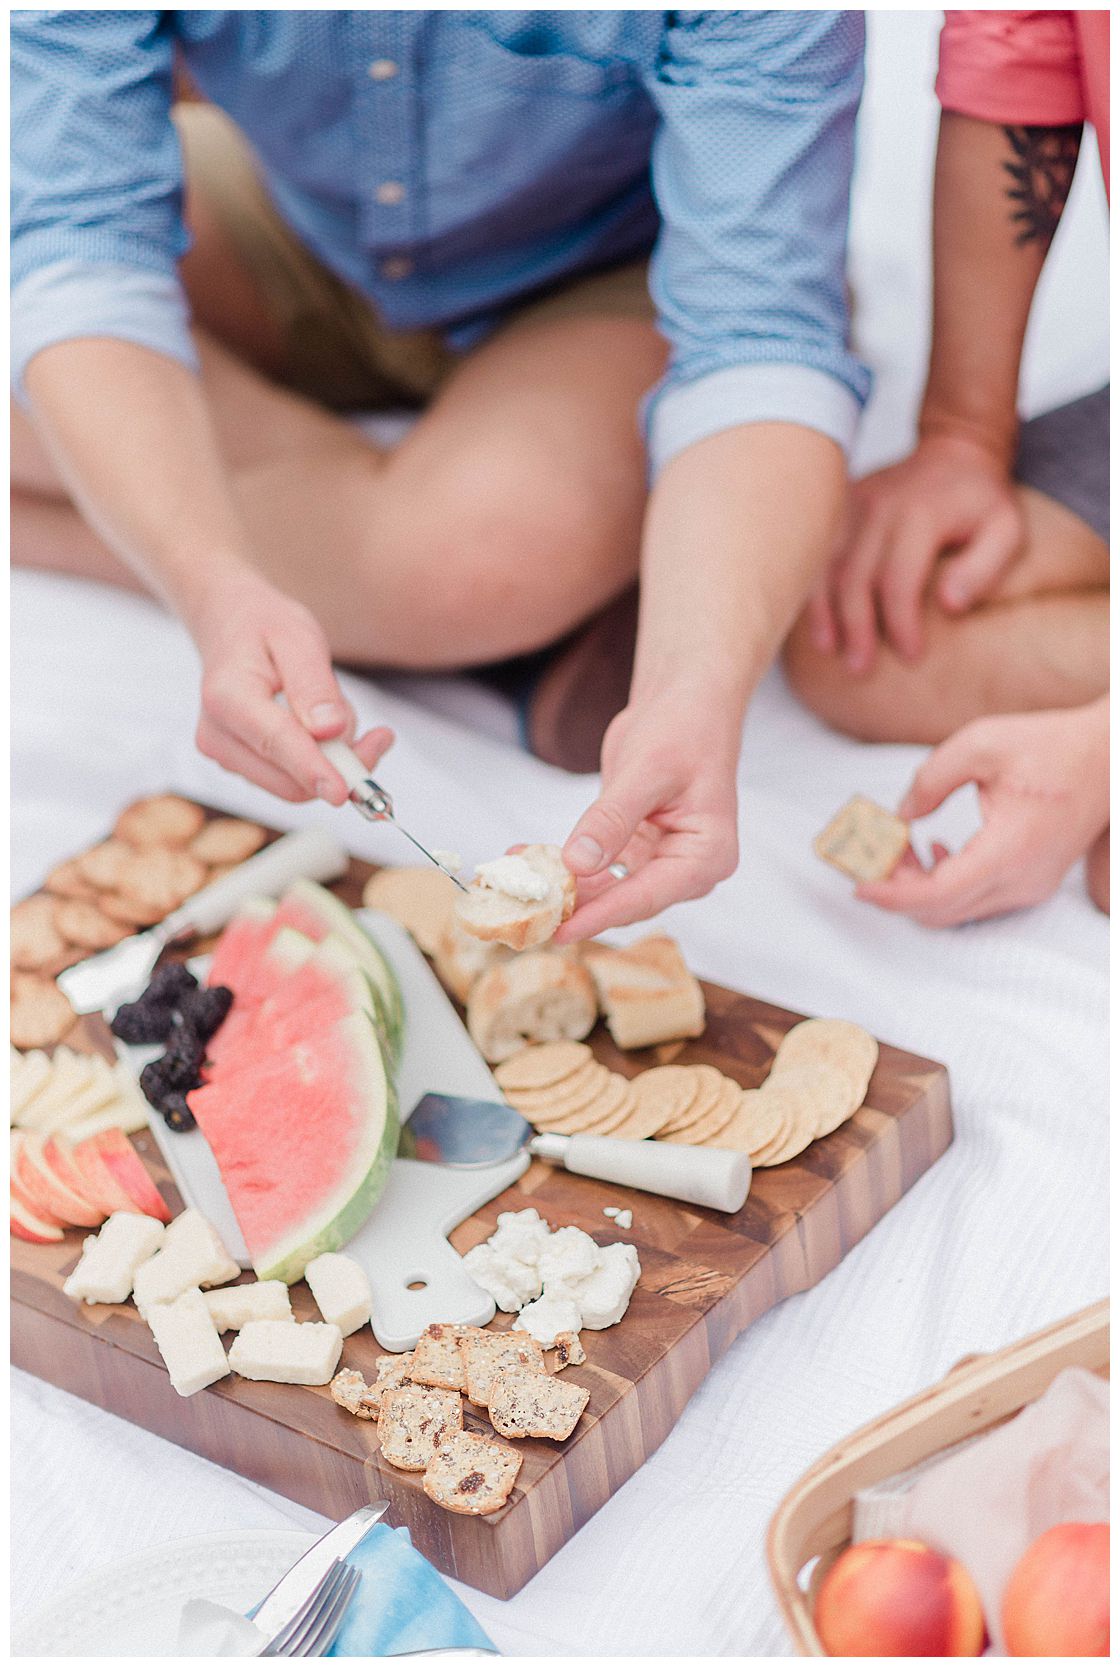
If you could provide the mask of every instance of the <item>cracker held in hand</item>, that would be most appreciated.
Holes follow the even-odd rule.
[[[625,1050],[702,1035],[705,1024],[705,1004],[700,984],[690,972],[674,939],[656,934],[623,948],[589,942],[582,949],[582,957],[595,982],[599,1002],[615,1045]]]
[[[860,883],[885,879],[892,873],[909,845],[910,833],[909,824],[865,797],[855,795],[834,817],[813,842],[814,851],[826,862]]]
[[[464,1431],[445,1435],[425,1470],[422,1485],[427,1496],[447,1510],[460,1514],[482,1515],[494,1513],[507,1502],[522,1463],[522,1456],[508,1447],[473,1432]]]
[[[590,1391],[583,1386],[508,1366],[497,1374],[491,1386],[488,1411],[494,1427],[499,1433],[515,1439],[533,1437],[564,1441],[571,1435],[590,1399]]]
[[[378,1438],[382,1455],[388,1463],[401,1470],[422,1471],[429,1464],[442,1440],[463,1427],[462,1399],[458,1392],[426,1387],[403,1387],[386,1391],[382,1394],[378,1418]]]
[[[522,1051],[527,1042],[547,1042],[583,1038],[593,1028],[597,1015],[596,995],[590,976],[574,955],[545,950],[520,955],[488,969],[473,985],[467,1003],[467,1028],[480,1051],[489,1062],[500,1062]]]
[[[559,846],[550,845],[527,845],[514,856],[507,856],[479,866],[466,894],[456,897],[456,919],[464,930],[480,940],[500,942],[519,952],[546,943],[573,911],[575,903],[575,880],[563,863]]]
[[[363,888],[362,901],[364,906],[382,911],[398,921],[409,933],[422,951],[434,957],[453,914],[457,893],[455,887],[445,874],[432,867],[382,868],[371,875]]]

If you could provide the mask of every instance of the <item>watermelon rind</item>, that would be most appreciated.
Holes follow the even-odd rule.
[[[335,1029],[339,1050],[350,1044],[365,1080],[369,1117],[367,1137],[354,1153],[348,1176],[253,1264],[259,1280],[278,1279],[289,1285],[301,1278],[309,1262],[322,1253],[342,1249],[367,1220],[388,1182],[391,1166],[397,1152],[400,1128],[397,1098],[378,1037],[366,1014],[360,1013],[339,1022]]]
[[[359,925],[350,909],[329,891],[307,879],[299,879],[291,884],[281,899],[281,911],[285,902],[291,900],[296,907],[306,908],[321,921],[328,932],[336,933],[346,942],[373,983],[384,1023],[385,1037],[392,1065],[399,1063],[403,1040],[405,1017],[403,997],[395,974],[373,940]]]

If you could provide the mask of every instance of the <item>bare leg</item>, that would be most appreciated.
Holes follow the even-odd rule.
[[[920,663],[907,663],[881,644],[873,671],[863,679],[852,676],[838,656],[820,654],[813,646],[803,617],[786,644],[785,665],[789,682],[806,705],[832,727],[864,740],[938,743],[972,719],[987,714],[1064,707],[1087,703],[1108,689],[1108,554],[1106,545],[1086,524],[1059,504],[1029,489],[1021,489],[1028,528],[1028,548],[998,595],[988,605],[955,619],[931,605],[926,616],[927,650]]]

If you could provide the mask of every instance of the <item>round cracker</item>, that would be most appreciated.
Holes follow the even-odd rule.
[[[118,816],[113,832],[117,837],[136,847],[178,847],[187,845],[201,829],[205,821],[205,814],[200,807],[177,795],[156,795],[136,801]]]
[[[188,852],[179,850],[146,849],[135,855],[127,874],[117,890],[118,895],[151,909],[161,911],[159,919],[171,912],[205,883],[206,871],[202,863]]]
[[[878,1058],[878,1043],[870,1033],[852,1022],[832,1019],[808,1019],[794,1026],[780,1042],[770,1074],[772,1078],[802,1064],[821,1064],[844,1071],[850,1078],[853,1092],[857,1093],[856,1106],[862,1103]]]
[[[824,1065],[806,1065],[788,1069],[779,1079],[768,1079],[759,1092],[762,1096],[783,1101],[792,1127],[785,1139],[772,1142],[751,1158],[756,1167],[768,1167],[783,1163],[798,1155],[817,1137],[818,1126],[829,1117],[842,1121],[853,1109],[851,1080],[844,1072]]]
[[[208,867],[218,865],[236,865],[246,860],[262,847],[267,837],[266,830],[258,824],[238,818],[218,817],[207,822],[189,843],[189,852],[199,861]]]
[[[762,1101],[760,1089],[741,1090],[731,1118],[722,1128],[706,1138],[701,1144],[718,1148],[745,1152],[752,1156],[775,1138],[784,1139],[790,1126],[785,1117],[782,1099]]]
[[[123,923],[131,928],[143,928],[155,925],[163,919],[166,911],[121,895],[110,893],[103,893],[98,900],[98,906],[112,920]]]
[[[522,1115],[537,1128],[545,1132],[567,1133],[576,1131],[572,1119],[578,1120],[587,1107],[604,1092],[611,1073],[596,1062],[586,1076],[581,1076],[580,1085],[562,1097],[531,1104],[525,1097],[510,1096],[511,1102]]]
[[[657,1138],[673,1143],[693,1145],[703,1145],[710,1141],[731,1123],[740,1109],[743,1091],[737,1082],[721,1074],[720,1081],[715,1099],[708,1107],[705,1113],[683,1129],[659,1133]]]
[[[570,1118],[564,1132],[569,1133],[602,1133],[606,1127],[613,1127],[622,1121],[621,1113],[634,1098],[629,1080],[618,1073],[608,1072],[607,1080],[593,1100],[578,1113]]]
[[[21,1049],[43,1048],[55,1044],[67,1033],[76,1021],[77,1016],[63,993],[52,980],[29,974],[16,974],[12,981],[10,1016],[10,1036],[12,1044]]]
[[[76,859],[70,859],[58,865],[50,871],[45,882],[45,889],[56,897],[90,900],[97,898],[97,888],[85,878],[78,866]]]
[[[631,1118],[618,1131],[618,1138],[639,1139],[652,1137],[669,1123],[681,1117],[691,1105],[699,1089],[696,1067],[668,1065],[651,1068],[633,1080],[638,1103]]]
[[[365,906],[383,911],[404,926],[424,953],[433,956],[453,915],[456,893],[454,885],[440,870],[430,867],[381,868],[371,876],[363,889],[362,900]]]
[[[705,1064],[686,1067],[695,1075],[696,1091],[691,1101],[680,1115],[674,1117],[658,1131],[658,1137],[663,1138],[685,1132],[710,1112],[722,1093],[722,1085],[727,1079],[715,1067]]]
[[[602,1136],[608,1135],[615,1139],[618,1130],[629,1120],[637,1106],[637,1096],[634,1082],[618,1073],[611,1073],[625,1084],[625,1092],[612,1112],[591,1126],[586,1127],[580,1132]]]
[[[55,917],[56,902],[50,897],[41,893],[15,905],[10,911],[10,960],[14,966],[27,971],[41,971],[66,952],[67,942],[58,927]]]
[[[137,853],[134,847],[119,839],[110,839],[75,858],[75,865],[80,874],[98,890],[113,891],[119,886],[126,873],[130,863],[136,860]]]
[[[505,1091],[529,1091],[548,1088],[573,1075],[579,1067],[592,1059],[591,1049],[583,1042],[563,1040],[554,1042],[528,1046],[497,1066],[494,1073],[496,1080]]]
[[[112,947],[129,934],[128,928],[111,919],[94,903],[82,900],[56,900],[54,904],[54,919],[56,927],[66,942],[94,952]]]

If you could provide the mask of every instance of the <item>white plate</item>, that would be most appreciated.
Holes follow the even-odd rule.
[[[484,1170],[457,1170],[399,1159],[394,1162],[389,1182],[372,1216],[346,1249],[366,1270],[373,1291],[374,1333],[383,1348],[398,1352],[412,1347],[427,1324],[437,1321],[484,1325],[495,1315],[494,1301],[470,1278],[446,1238],[452,1229],[521,1176],[531,1160],[525,1152]],[[392,965],[402,989],[406,1015],[405,1036],[396,1082],[403,1121],[426,1092],[440,1092],[496,1101],[504,1096],[435,975],[409,935],[396,921],[378,911],[360,910],[356,916]],[[177,1135],[152,1111],[151,1128],[185,1201],[212,1222],[234,1259],[244,1267],[249,1265],[244,1242],[209,1146],[199,1129]],[[161,1051],[158,1047],[119,1049],[137,1071]],[[191,968],[203,973],[208,961],[200,957]]]
[[[305,1532],[280,1530],[215,1533],[163,1546],[97,1571],[12,1628],[13,1656],[135,1657],[176,1655],[180,1615],[183,1604],[191,1598],[205,1598],[244,1613],[260,1600],[318,1537]]]

